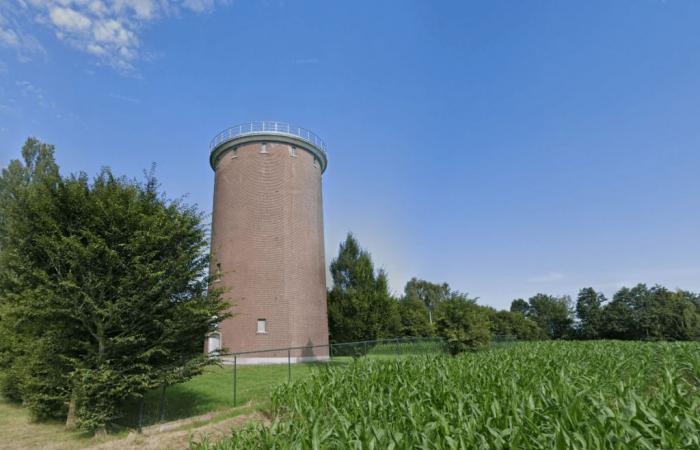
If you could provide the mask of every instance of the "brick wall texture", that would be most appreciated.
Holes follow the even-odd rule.
[[[215,183],[212,234],[213,270],[220,270],[219,282],[229,289],[225,296],[235,305],[230,310],[236,315],[220,324],[222,346],[233,352],[252,351],[266,349],[328,344],[328,335],[322,202],[322,174],[311,153],[298,145],[294,156],[290,144],[266,141],[264,147],[262,142],[246,143],[222,154],[215,166]],[[313,351],[294,352],[298,356],[328,355],[326,348]],[[266,319],[267,333],[257,334],[257,319]]]

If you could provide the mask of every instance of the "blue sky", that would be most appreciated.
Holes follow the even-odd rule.
[[[58,160],[64,172],[95,172],[108,165],[117,173],[138,176],[154,162],[164,189],[172,197],[184,196],[207,211],[211,210],[213,177],[207,158],[209,140],[224,127],[250,120],[283,120],[311,128],[328,143],[329,165],[324,177],[325,238],[329,261],[346,233],[352,230],[390,277],[392,290],[399,292],[411,276],[442,282],[480,298],[480,303],[506,309],[513,298],[542,293],[575,295],[579,288],[590,285],[609,294],[622,285],[646,282],[700,291],[700,178],[700,1],[474,1],[468,2],[132,0],[0,0],[0,165],[17,156],[23,140],[31,134],[56,145]]]

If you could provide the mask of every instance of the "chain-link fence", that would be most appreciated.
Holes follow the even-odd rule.
[[[405,337],[400,338],[273,349],[225,354],[220,355],[220,365],[207,368],[203,374],[185,383],[163,387],[146,393],[143,399],[125,405],[126,414],[119,424],[125,427],[139,429],[152,425],[184,419],[197,420],[209,420],[208,414],[236,407],[244,407],[253,403],[262,404],[268,401],[273,390],[280,384],[304,378],[314,371],[329,367],[348,364],[358,358],[389,360],[416,355],[435,355],[447,353],[447,342],[441,337]],[[506,345],[516,341],[513,336],[495,336],[492,341],[494,345]]]
[[[235,353],[222,355],[222,362],[233,365],[233,400],[234,406],[238,406],[240,401],[247,397],[243,390],[244,397],[239,398],[239,388],[238,383],[239,373],[243,367],[250,365],[266,365],[281,364],[287,367],[286,378],[281,379],[277,382],[292,382],[294,371],[303,374],[308,373],[310,367],[320,364],[345,364],[356,358],[363,357],[374,359],[391,359],[403,356],[425,354],[437,354],[446,352],[445,341],[441,338],[407,337],[402,338],[361,341],[345,343],[333,343],[326,345],[318,345]]]

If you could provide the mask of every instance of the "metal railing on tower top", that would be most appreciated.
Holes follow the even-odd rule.
[[[326,146],[323,140],[310,130],[284,122],[270,121],[257,121],[240,124],[230,127],[217,134],[210,142],[210,152],[223,143],[234,139],[241,136],[260,134],[272,134],[289,135],[294,136],[313,145],[326,154]]]

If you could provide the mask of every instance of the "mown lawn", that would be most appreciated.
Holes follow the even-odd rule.
[[[163,406],[163,421],[169,421],[199,415],[218,410],[243,406],[250,402],[258,409],[268,408],[272,391],[281,384],[287,382],[290,374],[293,381],[303,378],[313,371],[323,369],[327,363],[316,363],[312,364],[293,364],[290,372],[287,364],[237,366],[237,393],[235,406],[233,396],[233,366],[209,367],[203,375],[194,378],[188,382],[166,388]],[[161,390],[155,390],[147,393],[143,415],[143,426],[160,422],[160,406]],[[138,423],[138,405],[133,403],[130,407],[130,414],[122,424],[135,428]]]

